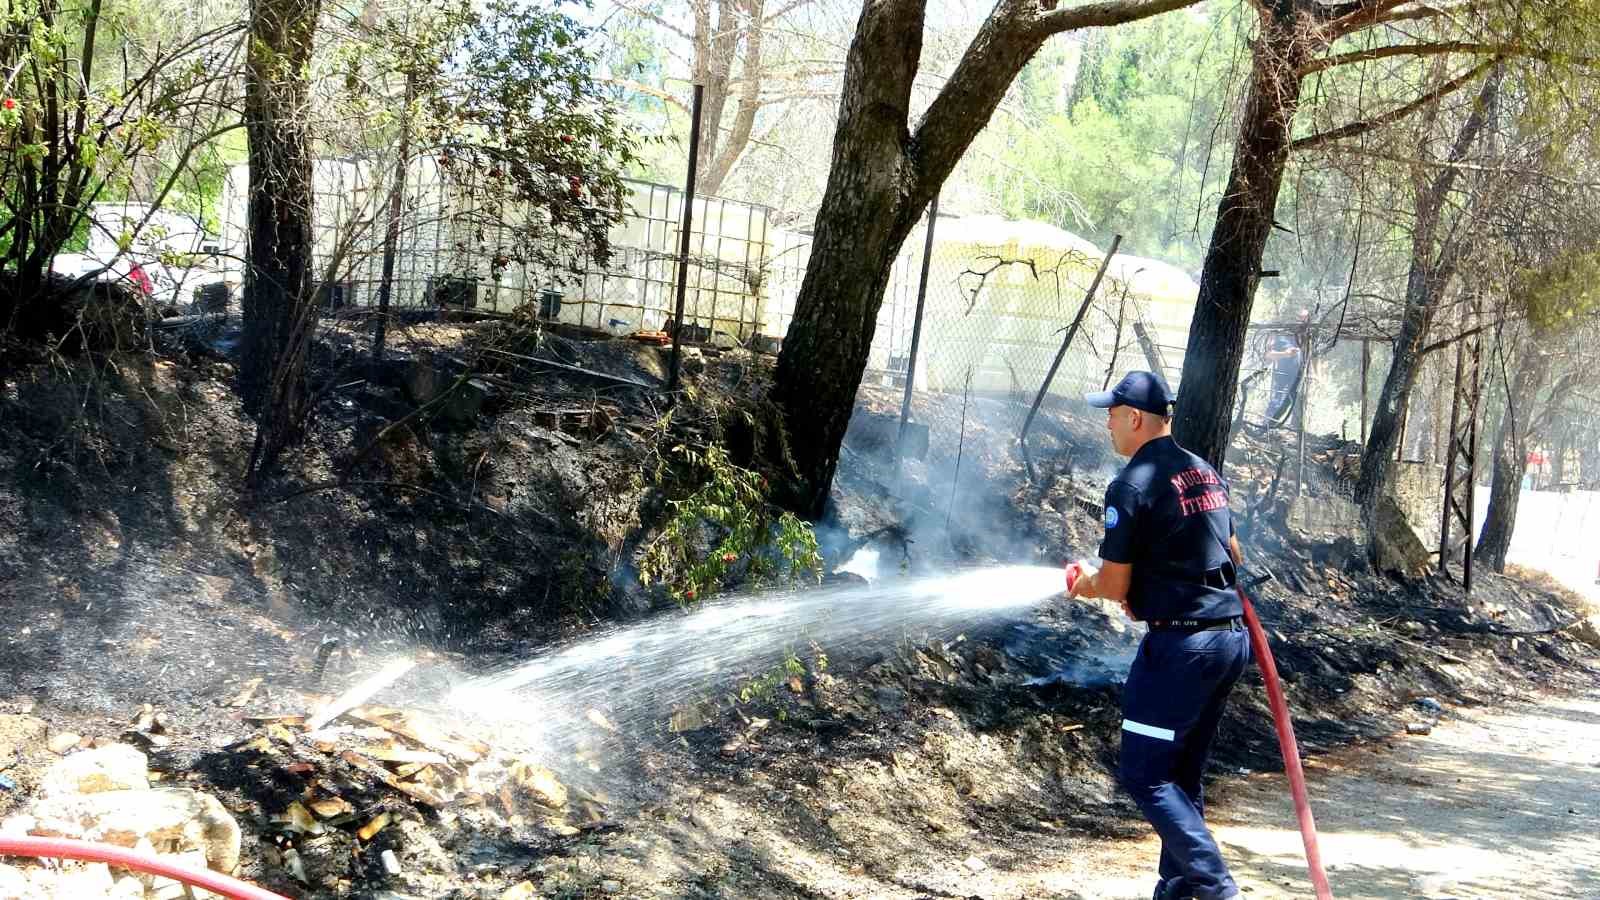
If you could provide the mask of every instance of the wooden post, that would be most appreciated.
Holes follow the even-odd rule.
[[[1361,407],[1360,442],[1364,447],[1368,439],[1369,411],[1368,406],[1369,376],[1371,361],[1370,339],[1362,338],[1361,384]]]
[[[1305,478],[1306,418],[1306,408],[1309,397],[1315,358],[1315,329],[1307,325],[1306,336],[1306,344],[1303,355],[1303,369],[1300,381],[1300,396],[1297,402],[1297,428],[1298,434],[1296,488],[1295,496],[1297,509],[1301,508],[1301,498],[1303,494]]]
[[[1117,234],[1114,238],[1102,264],[1096,274],[1075,317],[1068,327],[1060,347],[1047,373],[1029,412],[1019,435],[1019,443],[1024,442],[1033,420],[1045,397],[1071,342],[1074,338],[1091,304],[1098,287],[1120,245],[1123,235]]]
[[[681,232],[676,291],[676,310],[668,387],[669,391],[676,391],[679,385],[681,348],[684,337],[684,322],[693,212],[702,114],[704,85],[696,84],[693,89],[689,154]]]
[[[900,420],[895,451],[898,459],[904,443],[906,426],[909,418],[913,391],[915,370],[918,358],[926,297],[930,272],[939,202],[939,195],[937,191],[931,200],[927,216],[927,229],[917,297]]]
[[[391,188],[383,249],[382,270],[378,293],[378,318],[372,350],[373,363],[381,363],[384,357],[387,327],[390,311],[401,217],[403,213],[403,198],[410,151],[410,107],[414,98],[416,77],[414,71],[408,71],[407,76],[393,184]]]

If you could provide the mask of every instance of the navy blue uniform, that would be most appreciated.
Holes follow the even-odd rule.
[[[1266,415],[1269,420],[1278,420],[1291,402],[1294,387],[1299,377],[1302,354],[1294,336],[1287,334],[1280,334],[1274,338],[1270,349],[1274,352],[1291,352],[1275,360],[1268,406]]]
[[[1205,461],[1183,449],[1169,436],[1146,442],[1107,489],[1102,560],[1132,565],[1129,605],[1135,617],[1151,624],[1130,670],[1123,697],[1124,722],[1118,777],[1162,838],[1159,897],[1221,900],[1239,893],[1203,820],[1202,775],[1228,695],[1249,662],[1250,653],[1227,542],[1233,533],[1227,485]]]

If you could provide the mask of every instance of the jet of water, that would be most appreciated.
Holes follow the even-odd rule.
[[[461,713],[500,724],[534,745],[552,746],[570,741],[577,732],[593,733],[596,716],[619,727],[636,729],[672,709],[723,693],[740,680],[760,676],[792,655],[804,655],[813,643],[836,660],[878,647],[901,637],[932,638],[1019,613],[1065,590],[1061,569],[1035,566],[1007,566],[969,570],[941,576],[809,590],[786,590],[724,600],[589,637],[504,670],[463,683],[450,692],[448,704]]]

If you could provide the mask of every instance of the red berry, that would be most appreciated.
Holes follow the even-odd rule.
[[[566,144],[570,144],[574,143],[575,138],[571,135],[562,135],[561,140]]]
[[[16,107],[16,103],[14,99],[7,97],[4,101],[4,108],[7,110],[11,110]]]
[[[737,559],[736,554],[729,552],[728,553],[724,553],[722,558],[725,563],[732,563]]]
[[[694,599],[696,593],[693,588],[686,590],[684,595],[686,599]]]

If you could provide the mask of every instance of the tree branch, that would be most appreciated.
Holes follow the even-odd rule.
[[[910,150],[917,168],[919,197],[911,204],[918,209],[945,178],[1002,101],[1014,78],[1049,36],[1075,29],[1121,24],[1190,6],[1197,0],[1108,0],[1041,12],[1037,0],[999,0],[949,78],[927,110],[913,135]]]
[[[1291,145],[1291,151],[1297,151],[1311,149],[1326,143],[1360,135],[1400,120],[1458,90],[1489,69],[1499,61],[1497,57],[1491,57],[1458,77],[1443,84],[1438,88],[1408,103],[1365,121],[1352,123],[1314,135],[1296,140]]]
[[[1103,0],[1061,9],[1053,9],[1035,18],[1034,31],[1042,37],[1078,29],[1123,24],[1193,5],[1197,0]]]
[[[1302,77],[1342,66],[1400,56],[1430,56],[1448,54],[1490,55],[1500,57],[1519,57],[1549,62],[1558,62],[1558,56],[1545,51],[1513,44],[1492,44],[1468,41],[1444,41],[1428,43],[1390,45],[1360,50],[1312,60],[1299,68],[1298,72]],[[1559,61],[1592,67],[1597,61],[1592,57],[1563,57]]]
[[[693,41],[694,37],[688,31],[669,21],[665,18],[643,7],[625,2],[617,2],[618,7],[631,14],[653,22],[685,40]]]
[[[688,112],[689,108],[683,99],[667,91],[638,82],[624,79],[606,79],[602,82],[659,99],[676,107],[683,111]]]

